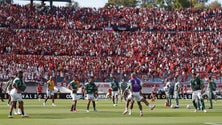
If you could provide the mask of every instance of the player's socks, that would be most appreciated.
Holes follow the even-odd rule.
[[[18,108],[18,112],[17,112],[20,116],[22,114],[21,110],[22,109]]]
[[[89,112],[89,107],[87,105],[87,109],[86,112]]]
[[[148,104],[150,105],[147,106],[151,109],[149,110],[153,110],[155,107],[155,105]]]
[[[9,101],[7,105],[9,107],[11,107],[11,105]]]
[[[179,105],[179,99],[176,99],[176,105]]]
[[[8,116],[9,118],[13,118],[12,113],[11,111]]]
[[[204,101],[205,100],[201,99],[202,109],[203,111],[205,108],[205,106]]]
[[[86,109],[89,110],[89,107],[88,104]]]
[[[18,114],[15,108],[12,110],[14,110],[14,114],[17,115]]]
[[[93,104],[94,111],[96,108],[95,101],[92,102]]]
[[[93,107],[94,111],[96,111],[96,107],[94,105]]]
[[[132,109],[129,110],[129,115],[132,115]]]
[[[171,99],[169,97],[169,106],[171,106]]]
[[[143,112],[141,110],[140,112],[140,116],[143,116]]]
[[[73,109],[76,110],[76,106],[73,106]]]
[[[210,99],[210,108],[208,109],[213,109],[212,99]]]
[[[195,101],[196,100],[192,101],[193,103],[194,108],[197,109],[197,105]]]
[[[70,111],[74,110],[73,109],[73,106],[72,104]]]

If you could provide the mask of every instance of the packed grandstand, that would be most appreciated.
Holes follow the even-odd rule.
[[[153,8],[130,8],[124,7],[120,8],[112,7],[106,7],[97,9],[93,8],[53,7],[41,6],[37,7],[33,6],[24,6],[2,3],[0,7],[0,79],[3,83],[15,75],[18,70],[23,70],[26,81],[34,84],[27,84],[34,87],[39,82],[43,85],[50,75],[54,77],[57,83],[68,83],[75,74],[83,84],[90,76],[95,76],[97,82],[108,82],[114,75],[119,81],[122,79],[128,80],[131,72],[136,72],[143,81],[148,83],[163,82],[167,78],[178,76],[181,82],[188,83],[193,70],[203,79],[211,74],[217,82],[220,89],[222,85],[222,8],[215,9],[195,10],[189,8],[169,11],[168,10]]]

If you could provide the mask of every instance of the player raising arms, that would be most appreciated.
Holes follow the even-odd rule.
[[[79,99],[77,95],[78,88],[80,87],[80,84],[77,78],[77,76],[74,76],[73,80],[68,84],[68,87],[71,91],[71,96],[73,101],[70,111],[73,112],[78,112],[78,110],[76,110],[77,100]]]
[[[89,82],[85,84],[86,99],[88,100],[87,104],[87,108],[86,112],[89,112],[89,107],[92,100],[93,106],[93,108],[95,112],[97,112],[96,107],[94,94],[97,90],[97,87],[94,82],[94,78],[95,77],[91,76],[88,81]]]

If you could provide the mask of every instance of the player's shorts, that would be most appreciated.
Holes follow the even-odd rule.
[[[70,94],[71,96],[73,101],[79,100],[79,98],[76,93],[72,93]]]
[[[174,98],[177,99],[179,98],[179,93],[178,92],[174,92]]]
[[[144,97],[140,95],[140,92],[133,92],[132,96],[133,94],[133,100],[139,102],[137,101],[141,101],[143,98]]]
[[[178,99],[179,98],[179,94],[174,94],[174,99]]]
[[[48,97],[54,96],[54,90],[47,90],[46,93]]]
[[[96,101],[95,100],[94,94],[87,94],[86,97],[87,101],[88,100]]]
[[[122,96],[124,92],[124,91],[125,90],[121,90],[120,92]]]
[[[116,95],[117,97],[119,93],[117,92],[119,91],[112,91],[112,96],[116,97]]]
[[[213,91],[213,94],[216,95],[216,91]]]
[[[197,91],[193,91],[192,96],[192,100],[201,99],[202,99],[202,97],[201,90],[195,90]]]
[[[132,94],[129,94],[126,99],[127,100],[132,100],[133,99]]]
[[[11,91],[12,90],[7,88],[6,92],[9,96],[11,92]]]
[[[209,91],[205,94],[207,95],[209,99],[213,99],[214,94],[212,94],[214,93]]]
[[[14,89],[12,89],[10,93],[11,97],[11,101],[17,101],[15,102],[19,101],[18,102],[22,101],[22,94],[21,93],[17,93],[17,91],[14,87]]]
[[[168,93],[166,93],[166,98],[170,98],[170,94]]]

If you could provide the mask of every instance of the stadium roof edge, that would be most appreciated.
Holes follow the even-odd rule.
[[[33,6],[33,1],[41,1],[43,5],[44,3],[45,2],[47,1],[50,2],[50,7],[52,7],[54,1],[55,2],[67,2],[71,3],[73,1],[69,0],[22,0],[25,1],[30,1],[31,6]]]
[[[22,0],[25,1],[31,1],[29,2],[34,1],[40,1],[44,2],[48,1],[51,2],[49,1],[56,2],[71,2],[71,0]]]

